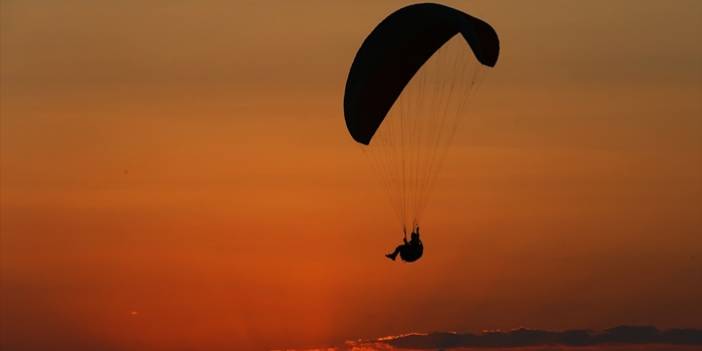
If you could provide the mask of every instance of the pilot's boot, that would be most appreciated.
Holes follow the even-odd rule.
[[[386,254],[385,256],[390,259],[394,261],[395,261],[397,253],[396,255],[396,253],[392,253],[390,254]]]

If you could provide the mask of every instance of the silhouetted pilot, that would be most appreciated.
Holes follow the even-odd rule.
[[[411,234],[411,238],[409,242],[407,241],[405,232],[404,244],[400,245],[391,253],[385,256],[394,261],[399,253],[402,260],[408,262],[413,262],[417,260],[422,256],[423,252],[423,246],[421,241],[419,238],[419,228],[418,225]]]

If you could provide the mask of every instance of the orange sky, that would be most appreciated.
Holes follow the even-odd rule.
[[[76,350],[256,349],[320,346],[346,340],[420,331],[529,327],[553,329],[604,328],[624,323],[702,328],[702,123],[702,2],[588,1],[477,1],[448,3],[491,22],[501,36],[502,50],[498,66],[489,72],[470,108],[474,117],[462,124],[422,226],[426,255],[417,265],[393,264],[381,256],[401,238],[391,209],[343,123],[342,98],[347,70],[361,41],[382,18],[408,2],[223,2],[138,1],[58,3],[3,1],[0,10],[0,192],[2,343],[9,349],[45,349],[50,345]]]

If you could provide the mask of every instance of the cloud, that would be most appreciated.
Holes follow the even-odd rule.
[[[500,348],[537,347],[555,346],[570,347],[605,346],[627,345],[631,346],[666,345],[686,347],[691,346],[702,346],[702,330],[696,329],[676,329],[660,330],[651,326],[620,326],[600,331],[582,330],[548,331],[521,328],[509,331],[487,331],[475,334],[471,333],[437,332],[422,334],[408,334],[348,343],[352,348],[363,349],[417,349],[486,348],[495,349]]]

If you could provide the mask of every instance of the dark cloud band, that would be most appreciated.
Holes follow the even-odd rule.
[[[601,331],[583,330],[549,331],[542,330],[520,329],[509,331],[493,331],[476,334],[468,333],[456,333],[438,332],[426,334],[412,334],[375,340],[371,343],[384,343],[397,348],[420,349],[449,348],[467,347],[478,348],[522,347],[552,345],[573,346],[588,346],[618,344],[625,344],[698,345],[702,346],[702,330],[696,329],[676,329],[660,330],[651,326],[621,326]]]

